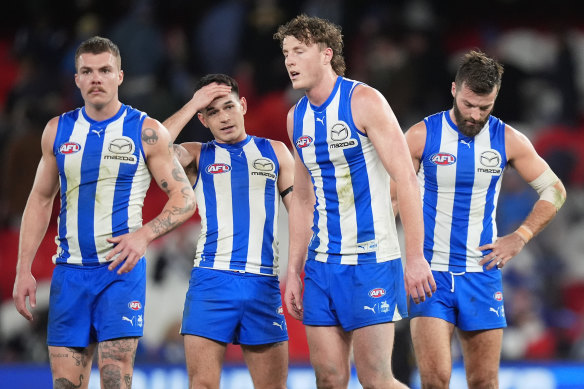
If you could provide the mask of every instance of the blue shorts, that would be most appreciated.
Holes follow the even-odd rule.
[[[397,259],[380,263],[352,265],[325,263],[314,260],[307,260],[305,268],[303,304],[304,314],[303,321],[304,325],[321,326],[340,326],[346,331],[352,330],[374,324],[397,321],[407,316],[407,305],[401,260]]]
[[[225,270],[219,270],[195,267],[191,272],[191,277],[184,307],[182,325],[180,333],[184,335],[195,335],[225,343],[252,345],[258,345],[269,344],[288,340],[287,329],[283,310],[278,278],[274,276],[262,275]]]
[[[145,258],[141,258],[131,272],[119,275],[114,271],[108,270],[108,264],[96,266],[87,266],[60,264],[55,267],[51,282],[47,342],[48,346],[86,347],[92,343],[124,337],[139,337],[143,336],[146,272]]]
[[[462,330],[467,331],[484,330],[507,327],[505,316],[502,288],[502,276],[499,270],[482,272],[454,273],[443,271],[432,271],[437,286],[437,290],[432,297],[419,304],[415,304],[410,297],[409,313],[411,317],[423,316],[440,318],[453,324]]]

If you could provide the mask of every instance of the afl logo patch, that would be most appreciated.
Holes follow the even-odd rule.
[[[377,288],[370,290],[369,293],[368,293],[370,297],[374,298],[378,298],[384,296],[386,293],[385,289],[381,288]]]
[[[65,155],[72,154],[76,153],[81,150],[81,146],[77,143],[73,142],[68,142],[60,145],[59,149],[59,153]]]
[[[456,162],[456,158],[454,155],[447,153],[435,153],[430,157],[430,161],[435,164],[439,166],[443,166],[450,165],[454,164]]]
[[[213,163],[215,164],[211,164],[206,167],[206,172],[210,174],[217,174],[229,172],[231,170],[231,166],[228,165],[224,163]]]
[[[304,148],[308,146],[313,142],[313,138],[309,137],[311,136],[303,135],[305,136],[302,136],[296,140],[296,146],[299,148]]]
[[[142,306],[140,302],[135,300],[136,301],[131,301],[128,305],[128,307],[132,310],[137,311],[141,309],[142,307]]]
[[[284,315],[284,311],[282,306],[279,306],[277,309],[277,314],[282,315]]]
[[[497,291],[493,296],[493,298],[497,301],[502,301],[503,299],[503,295],[501,291]]]

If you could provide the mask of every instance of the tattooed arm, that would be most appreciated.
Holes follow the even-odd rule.
[[[118,244],[106,255],[106,260],[114,259],[109,266],[110,271],[115,269],[121,262],[125,261],[118,271],[119,274],[129,272],[144,254],[147,246],[151,241],[167,233],[191,217],[195,210],[196,205],[194,193],[182,167],[174,155],[173,146],[168,131],[156,120],[148,118],[144,121],[142,132],[142,141],[146,156],[147,164],[149,169],[160,188],[167,194],[169,198],[162,211],[158,216],[141,228],[131,233],[107,239],[111,243]]]

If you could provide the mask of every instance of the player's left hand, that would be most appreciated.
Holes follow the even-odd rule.
[[[114,244],[115,246],[106,256],[107,261],[112,260],[108,267],[111,272],[119,265],[124,262],[117,272],[119,274],[130,272],[145,253],[148,244],[148,240],[140,234],[140,230],[134,232],[106,239],[107,241]]]
[[[504,267],[507,262],[511,260],[514,256],[518,254],[525,245],[525,243],[516,233],[512,233],[505,236],[497,238],[495,242],[478,247],[478,250],[484,251],[487,250],[491,250],[488,254],[487,253],[479,263],[481,266],[487,265],[486,269],[489,270],[496,266],[500,269]]]
[[[425,301],[426,296],[430,298],[436,290],[436,284],[431,271],[429,264],[423,256],[418,257],[408,257],[406,261],[404,278],[407,296],[411,296],[416,304]]]

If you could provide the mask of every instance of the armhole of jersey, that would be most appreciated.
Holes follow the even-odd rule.
[[[63,131],[61,131],[64,120],[65,113],[64,113],[59,116],[57,127],[55,134],[55,136],[52,147],[54,156],[55,155],[56,157],[58,153],[58,147],[60,136],[62,132]]]
[[[139,131],[138,133],[139,145],[140,153],[145,163],[147,163],[147,159],[145,153],[142,142],[142,138],[143,124],[145,120],[148,116],[144,113],[141,113],[141,117],[138,121],[138,127]]]
[[[367,85],[361,82],[354,82],[348,95],[348,99],[345,100],[346,107],[346,112],[348,113],[348,117],[350,121],[349,126],[353,128],[361,135],[365,137],[368,137],[368,135],[357,127],[354,121],[352,112],[351,103],[353,95],[355,88],[359,85]]]
[[[201,157],[202,159],[204,149],[208,146],[208,143],[201,143],[201,149],[199,153],[199,158],[197,162],[195,157],[195,159],[194,164],[195,162],[197,172],[195,181],[193,185],[192,184],[193,189],[196,187],[199,181],[201,173],[200,164],[201,166]]]
[[[306,96],[304,96],[295,104],[294,108],[293,119],[294,120],[293,125],[292,141],[294,144],[296,139],[303,135],[297,133],[302,126],[298,124],[300,120],[299,118],[300,114],[299,111],[299,107],[302,103],[307,104],[307,100]],[[295,144],[291,145],[295,148]]]
[[[278,157],[274,147],[272,143],[269,139],[264,139],[265,143],[266,141],[269,147],[268,148],[268,149],[272,155],[271,157],[272,157],[276,165],[275,167],[275,171],[278,179],[279,175],[279,172],[280,166]]]
[[[431,145],[433,131],[430,130],[432,126],[431,127],[431,122],[432,118],[431,117],[427,117],[424,119],[424,123],[426,127],[426,135],[425,139],[424,148],[420,158],[420,164],[422,164],[422,162],[426,156],[427,152],[428,149],[429,151],[429,145]],[[441,119],[441,114],[440,117]]]

